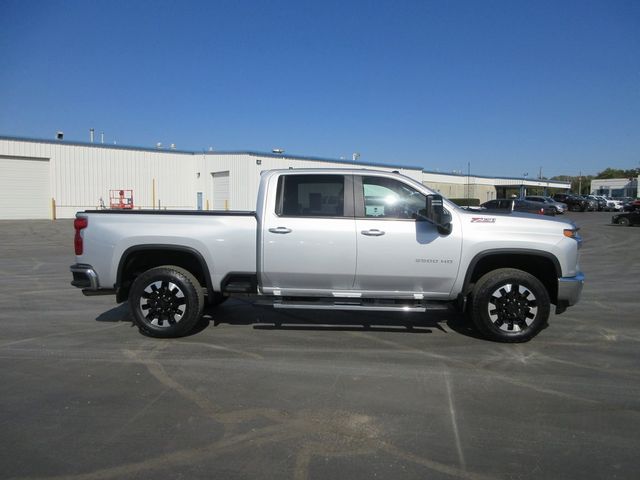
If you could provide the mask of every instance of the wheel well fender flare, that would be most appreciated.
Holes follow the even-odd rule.
[[[481,252],[475,255],[471,261],[465,275],[462,292],[465,295],[469,293],[472,280],[476,280],[476,269],[481,262],[489,260],[493,258],[497,260],[502,260],[507,257],[519,257],[520,260],[529,259],[542,258],[552,264],[556,280],[561,277],[561,268],[560,263],[556,256],[549,252],[531,249],[518,249],[510,248],[508,249],[492,249]],[[547,285],[551,287],[550,296],[553,299],[557,293],[557,285]],[[498,262],[498,268],[510,265],[502,265]]]
[[[133,255],[145,252],[159,250],[167,252],[175,252],[189,255],[195,258],[201,269],[206,284],[205,286],[209,295],[214,294],[209,268],[207,262],[199,251],[191,247],[180,245],[152,244],[145,244],[143,245],[137,245],[127,248],[121,256],[118,265],[116,279],[116,289],[122,288],[123,284],[123,275],[128,261]]]

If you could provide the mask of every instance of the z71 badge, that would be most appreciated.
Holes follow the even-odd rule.
[[[497,218],[485,217],[472,217],[471,219],[471,223],[495,223],[496,219]]]

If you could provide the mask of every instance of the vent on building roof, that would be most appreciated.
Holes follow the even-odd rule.
[[[57,131],[56,134],[56,139],[59,140],[63,140],[64,138],[64,132],[62,131]]]
[[[284,149],[278,148],[274,148],[273,150],[272,148],[272,153],[277,154],[282,154],[284,153]]]

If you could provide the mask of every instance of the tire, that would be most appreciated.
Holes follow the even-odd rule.
[[[622,226],[631,226],[630,220],[628,218],[624,217],[620,218],[619,218],[617,223]]]
[[[550,300],[547,290],[537,278],[530,274],[521,270],[506,268],[494,270],[486,274],[476,283],[471,298],[471,316],[478,330],[487,338],[495,341],[508,343],[525,342],[534,337],[547,323],[550,311]]]
[[[188,271],[180,267],[167,265],[150,269],[138,276],[132,284],[129,295],[129,304],[134,322],[142,334],[152,337],[163,338],[173,338],[183,336],[189,333],[198,322],[202,315],[204,304],[204,293],[202,287],[196,278]]]

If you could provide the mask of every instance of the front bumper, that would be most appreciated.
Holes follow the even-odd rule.
[[[83,264],[75,264],[70,266],[70,270],[73,275],[73,279],[70,285],[80,288],[90,290],[99,290],[99,283],[98,276],[91,265]]]
[[[568,307],[574,305],[579,301],[583,288],[585,277],[582,272],[577,272],[576,276],[572,277],[562,277],[558,279],[558,299],[556,305],[556,314],[562,313]]]

